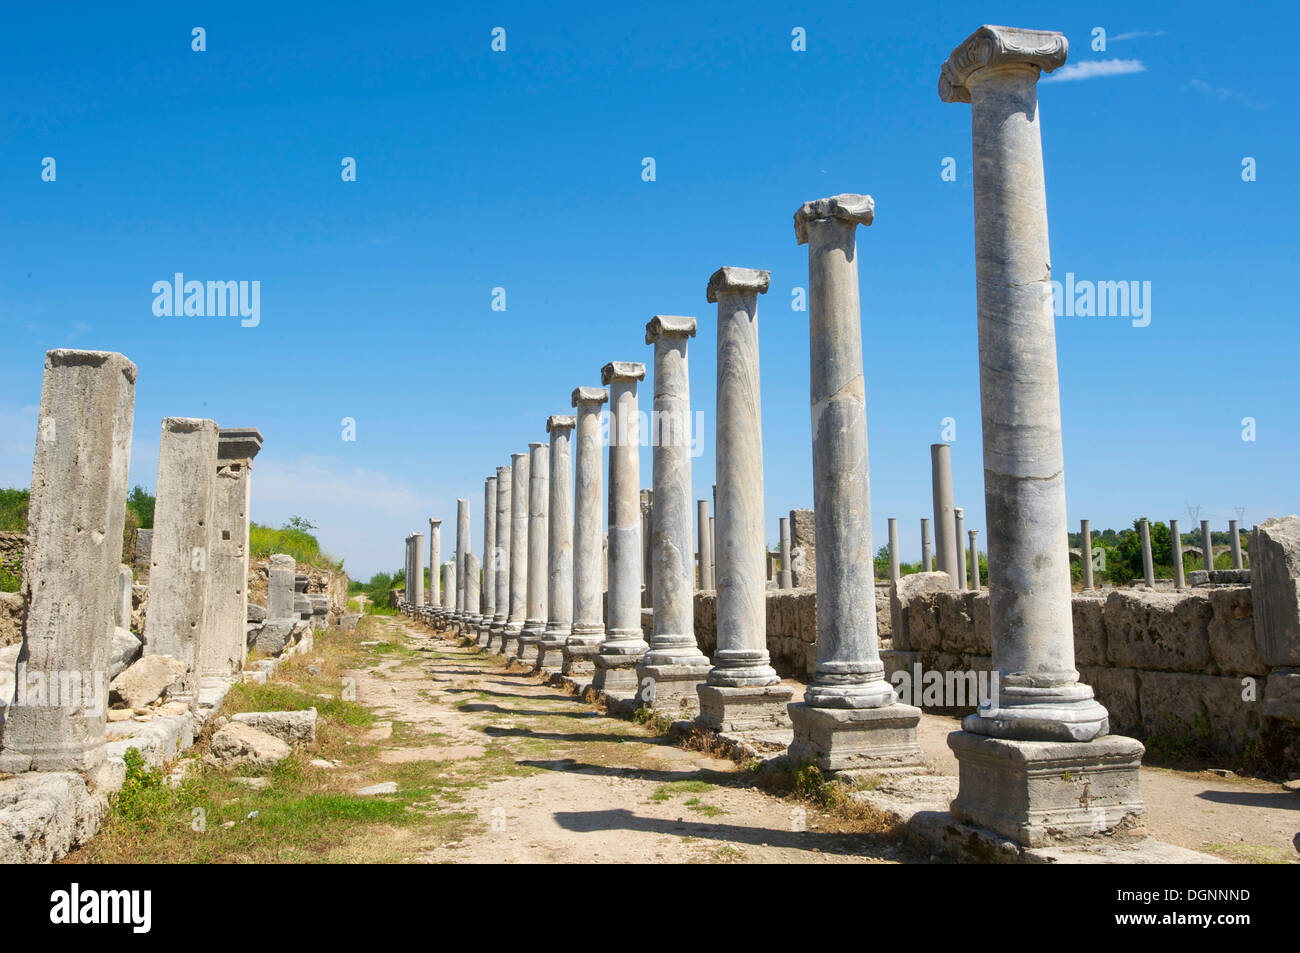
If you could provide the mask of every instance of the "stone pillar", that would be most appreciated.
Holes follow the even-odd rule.
[[[647,648],[641,625],[641,587],[642,571],[641,518],[639,500],[639,418],[637,384],[645,376],[645,365],[637,362],[612,362],[602,367],[602,382],[610,390],[608,525],[608,597],[606,637],[593,661],[595,666],[592,687],[620,701],[635,697],[637,687],[636,666]]]
[[[267,620],[296,618],[294,611],[296,564],[294,556],[283,554],[273,554],[269,560],[267,608]],[[410,544],[408,539],[406,546],[409,557]]]
[[[1239,570],[1243,568],[1243,560],[1240,542],[1239,524],[1237,520],[1229,520],[1229,528],[1232,564],[1232,568]]]
[[[1080,547],[1081,559],[1081,571],[1082,589],[1087,590],[1094,589],[1094,579],[1093,574],[1090,520],[1081,520],[1081,543]]]
[[[480,587],[481,587],[480,564],[478,559],[471,551],[466,553],[464,565],[464,577],[463,590],[465,594],[465,603],[467,607],[467,627],[464,632],[476,632],[480,619],[477,610],[481,596]]]
[[[457,576],[456,563],[454,559],[443,563],[443,603],[445,612],[448,616],[454,613],[455,601],[455,594],[457,590]]]
[[[549,470],[549,448],[545,442],[530,443],[530,467],[528,507],[528,538],[525,624],[518,641],[516,656],[524,663],[536,663],[538,651],[537,647],[546,630],[548,611],[548,564]]]
[[[218,455],[210,549],[210,569],[212,574],[205,634],[201,641],[200,676],[231,676],[241,671],[247,656],[247,598],[249,518],[252,461],[262,446],[262,435],[254,428],[218,430]]]
[[[934,528],[937,570],[948,573],[951,585],[955,587],[957,578],[956,565],[958,548],[955,525],[950,445],[943,443],[931,444],[932,478],[932,490],[934,514]]]
[[[497,467],[496,531],[493,558],[493,571],[495,590],[495,606],[489,633],[488,648],[495,641],[498,652],[502,644],[504,631],[509,615],[513,477],[511,466]]]
[[[1107,737],[1108,715],[1075,671],[1062,444],[1045,194],[1036,87],[1041,69],[1053,70],[1066,60],[1066,40],[1060,33],[983,26],[955,50],[943,68],[938,90],[943,101],[971,103],[979,350],[993,668],[999,677],[998,700],[986,699],[948,740],[959,761],[960,787],[953,814],[1027,844],[1130,825],[1142,812],[1137,772],[1143,747],[1132,739]]]
[[[526,621],[527,609],[528,557],[528,521],[530,458],[528,453],[514,453],[512,459],[510,583],[509,611],[499,651],[509,659],[516,654],[518,640]]]
[[[955,537],[954,559],[957,577],[957,589],[964,592],[967,587],[967,563],[962,543],[965,541],[964,512],[962,508],[954,507]]]
[[[1170,524],[1175,590],[1181,590],[1185,588],[1185,572],[1183,564],[1183,553],[1178,520],[1172,519]]]
[[[116,587],[121,557],[137,367],[119,353],[57,349],[46,352],[28,512],[27,545],[21,587],[26,606],[20,660],[14,673],[16,693],[7,711],[0,757],[0,771],[17,774],[27,771],[75,771],[101,781]]]
[[[602,466],[601,406],[608,399],[605,389],[596,387],[578,387],[571,394],[571,404],[576,410],[575,488],[573,550],[573,624],[563,652],[562,672],[566,675],[589,675],[594,671],[593,658],[605,636],[602,578],[604,564],[601,508],[603,475]]]
[[[119,567],[117,579],[117,585],[114,606],[114,621],[115,627],[131,631],[132,622],[134,573],[131,567],[124,564]]]
[[[778,575],[778,589],[787,590],[793,588],[793,575],[791,567],[792,551],[789,521],[788,517],[779,517],[780,567]]]
[[[1207,571],[1213,570],[1213,564],[1214,556],[1213,551],[1212,536],[1209,520],[1201,520],[1200,525],[1202,541],[1203,568]]]
[[[706,729],[743,733],[788,726],[787,707],[793,692],[782,684],[771,665],[766,642],[766,593],[764,579],[765,527],[757,295],[768,291],[769,271],[724,266],[710,277],[706,300],[717,304],[716,477],[715,510],[718,530],[715,537],[717,646],[707,684],[699,686],[700,712],[698,723]]]
[[[979,531],[973,529],[968,531],[969,539],[969,551],[971,567],[972,590],[976,592],[980,592],[981,586],[980,570],[978,559],[977,537]]]
[[[922,570],[925,572],[932,572],[933,568],[929,522],[928,518],[921,518],[921,539],[922,561]]]
[[[813,589],[816,585],[816,523],[814,511],[810,509],[791,509],[789,513],[792,551],[792,581],[795,588]]]
[[[468,621],[471,612],[466,600],[466,586],[468,574],[466,570],[467,560],[471,547],[470,500],[463,498],[457,498],[457,524],[455,557],[457,573],[457,588],[454,601],[456,609],[455,621],[462,623]]]
[[[896,518],[888,518],[888,525],[889,554],[890,562],[890,583],[897,583],[901,576],[898,531]]]
[[[869,469],[855,228],[872,223],[874,203],[868,195],[843,194],[803,204],[795,215],[796,241],[809,246],[809,296],[812,450],[817,549],[817,666],[802,702],[787,706],[795,734],[788,750],[792,764],[813,763],[825,771],[923,765],[917,734],[921,709],[900,703],[879,658],[870,503]]]
[[[214,420],[172,417],[162,420],[148,609],[143,654],[171,656],[184,663],[188,669],[175,696],[197,705],[199,669],[212,576],[209,565],[218,453],[218,427]]]
[[[696,334],[697,323],[695,317],[657,315],[646,325],[646,343],[654,347],[653,412],[651,429],[653,500],[648,551],[653,567],[649,573],[654,625],[648,651],[637,668],[640,703],[659,711],[693,718],[698,708],[697,687],[709,676],[709,659],[699,650],[694,631],[691,433],[691,408],[687,341]]]
[[[717,552],[716,537],[716,517],[710,516],[708,522],[710,561],[709,574],[711,582],[711,588],[716,591],[717,585],[717,563],[716,556]]]
[[[709,512],[709,505],[707,500],[697,500],[697,522],[699,573],[699,589],[709,591],[714,589],[713,570],[713,542]]]
[[[423,564],[424,558],[423,533],[413,533],[411,538],[412,548],[412,567],[413,573],[412,596],[411,600],[413,608],[423,604],[424,598]]]
[[[639,496],[641,520],[642,564],[642,585],[643,589],[642,608],[650,608],[652,588],[652,572],[650,546],[652,518],[654,503],[654,496],[653,489],[642,489]]]
[[[429,564],[430,582],[425,604],[434,607],[441,607],[441,584],[440,577],[441,555],[441,519],[429,517]]]
[[[482,596],[482,607],[477,629],[474,634],[479,645],[485,645],[488,640],[490,629],[495,613],[496,596],[494,570],[495,561],[494,556],[496,533],[496,509],[498,493],[496,475],[485,478],[484,507],[484,527],[481,588]]]
[[[1149,521],[1143,517],[1139,524],[1139,529],[1145,588],[1154,589],[1154,571],[1151,548]]]
[[[550,435],[549,466],[549,512],[547,549],[548,583],[547,607],[548,615],[545,631],[538,644],[536,669],[559,672],[562,666],[564,645],[572,632],[574,614],[573,541],[574,527],[571,437],[576,424],[576,416],[554,415],[547,419],[547,430]]]

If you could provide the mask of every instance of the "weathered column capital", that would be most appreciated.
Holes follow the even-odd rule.
[[[639,381],[645,379],[645,364],[639,362],[613,361],[606,364],[601,370],[602,384],[607,386],[611,383],[617,381]]]
[[[571,406],[578,407],[582,404],[602,404],[608,401],[608,392],[602,387],[581,386],[574,389],[571,396]]]
[[[546,432],[551,433],[562,432],[574,429],[577,423],[577,418],[572,415],[552,415],[547,418],[546,427]]]
[[[852,225],[871,225],[874,218],[874,201],[871,196],[849,193],[843,193],[838,195],[806,202],[798,209],[794,216],[794,224],[797,244],[805,244],[809,241],[808,222],[830,219],[836,219]]]
[[[260,450],[263,442],[262,434],[254,428],[218,428],[218,467],[237,462],[251,462]]]
[[[428,521],[431,527],[440,527],[442,522],[441,518],[434,518],[430,517]]]
[[[978,29],[955,49],[942,67],[939,83],[939,95],[943,102],[971,102],[971,83],[1003,69],[1033,67],[1049,73],[1065,63],[1068,52],[1068,42],[1065,36],[1058,32],[985,25]]]
[[[697,319],[690,316],[656,315],[646,324],[645,344],[652,345],[662,338],[677,337],[694,337],[697,330]]]
[[[763,294],[767,292],[770,282],[770,271],[766,270],[729,266],[721,267],[710,277],[706,292],[706,298],[709,303],[716,303],[720,296],[731,294]]]

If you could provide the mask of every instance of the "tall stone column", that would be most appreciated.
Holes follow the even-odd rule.
[[[717,561],[716,557],[717,553],[716,538],[716,517],[710,516],[708,522],[708,527],[710,560],[709,575],[711,583],[711,588],[716,591],[717,585]]]
[[[708,500],[698,500],[697,505],[697,525],[699,560],[699,589],[704,590],[714,590],[713,569],[713,542]]]
[[[496,532],[497,476],[490,476],[485,479],[484,506],[484,532],[482,566],[482,609],[478,625],[474,635],[479,645],[485,645],[488,640],[491,626],[495,613],[496,596],[494,570],[495,561],[493,557],[495,546]]]
[[[652,587],[652,570],[650,548],[650,542],[652,531],[654,496],[653,489],[641,489],[639,496],[641,520],[642,564],[642,584],[646,598],[643,602],[643,607],[649,607],[648,601]]]
[[[606,391],[598,387],[578,387],[571,394],[571,404],[576,410],[576,431],[573,554],[573,624],[563,652],[562,673],[566,675],[588,675],[594,671],[593,659],[605,637],[602,578],[604,565],[601,509],[603,476],[602,467],[601,407],[608,399]]]
[[[478,558],[471,551],[466,553],[464,572],[465,578],[463,588],[467,607],[472,607],[473,611],[467,611],[465,627],[461,632],[466,633],[476,632],[481,618],[476,611],[481,597],[480,589],[481,585],[480,566]]]
[[[1087,590],[1094,589],[1094,581],[1092,561],[1092,556],[1090,520],[1081,520],[1081,543],[1080,547],[1081,559],[1081,569],[1082,589]]]
[[[470,500],[463,498],[457,498],[457,524],[455,557],[457,572],[457,588],[454,601],[456,612],[454,619],[457,623],[463,624],[468,620],[470,612],[466,602],[466,594],[465,590],[467,578],[466,565],[467,557],[471,547],[470,538],[471,529],[470,520]]]
[[[456,563],[454,559],[443,563],[443,597],[444,609],[448,616],[454,613],[455,601],[455,594],[457,590],[457,578]]]
[[[792,554],[791,545],[790,527],[788,517],[779,517],[780,558],[781,567],[778,574],[778,589],[787,590],[793,588],[793,575],[791,567]]]
[[[641,517],[639,497],[639,416],[637,382],[645,377],[644,363],[619,361],[602,367],[602,383],[610,389],[608,525],[608,597],[606,637],[593,661],[595,666],[592,687],[616,699],[631,699],[637,689],[636,666],[647,649],[641,626],[641,590],[642,570]]]
[[[969,551],[971,567],[972,583],[972,588],[974,592],[979,592],[981,588],[980,567],[978,561],[977,537],[979,531],[973,529],[968,531],[969,539]]]
[[[549,511],[547,552],[548,584],[547,607],[548,618],[544,633],[539,642],[536,666],[537,670],[557,672],[562,668],[564,646],[572,631],[573,614],[573,494],[571,437],[576,424],[576,416],[554,415],[547,419],[547,430],[550,435],[549,464]]]
[[[1185,572],[1183,562],[1183,554],[1181,536],[1177,519],[1171,519],[1170,526],[1175,587],[1177,591],[1185,588]]]
[[[172,656],[188,666],[179,690],[171,694],[197,705],[199,669],[212,576],[210,569],[210,535],[214,512],[218,450],[218,427],[214,420],[172,417],[162,420],[148,607],[143,654]]]
[[[517,658],[524,663],[536,663],[538,651],[537,647],[546,630],[548,609],[549,477],[549,448],[545,442],[530,443],[530,460],[526,605],[525,625],[518,641]]]
[[[0,771],[17,774],[27,771],[82,771],[98,782],[103,767],[110,659],[114,627],[114,603],[120,562],[132,433],[136,366],[119,353],[57,349],[46,352],[28,510],[27,547],[21,585],[26,608],[20,661],[15,672],[15,694],[7,711],[0,754]]]
[[[951,464],[951,446],[945,443],[931,444],[933,508],[935,543],[938,570],[949,574],[951,585],[956,586],[957,575],[956,566],[958,547],[955,526]]]
[[[424,539],[423,534],[417,532],[412,535],[412,565],[413,577],[412,596],[411,600],[413,609],[423,604],[424,599],[423,568],[424,549],[423,545]]]
[[[948,739],[959,761],[960,788],[952,813],[1024,843],[1039,844],[1052,835],[1094,833],[1128,824],[1142,811],[1137,772],[1143,747],[1131,739],[1107,737],[1108,715],[1075,671],[1062,444],[1047,218],[1036,87],[1040,71],[1057,69],[1066,59],[1066,40],[1060,33],[985,26],[955,50],[943,68],[938,90],[943,101],[971,103],[980,376],[993,668],[999,676],[998,698],[985,700]]]
[[[964,512],[962,508],[954,507],[955,537],[956,545],[954,551],[954,557],[958,591],[965,591],[967,587],[967,564],[963,544],[965,540]]]
[[[694,581],[692,509],[691,422],[688,340],[696,334],[696,318],[658,315],[646,325],[646,343],[654,347],[653,409],[651,434],[653,491],[648,551],[652,565],[649,574],[654,624],[648,650],[637,668],[640,701],[651,708],[692,718],[698,709],[697,687],[708,677],[710,662],[697,646],[694,627]]]
[[[699,686],[700,708],[698,723],[706,729],[742,733],[787,726],[789,722],[785,709],[793,693],[782,684],[771,665],[766,643],[766,591],[764,577],[765,534],[757,295],[768,291],[769,271],[724,266],[711,276],[706,293],[708,302],[717,304],[717,362],[715,535],[717,646],[707,684]]]
[[[509,613],[503,633],[503,639],[499,651],[509,659],[516,654],[518,640],[526,621],[527,608],[528,556],[528,519],[530,462],[529,453],[514,453],[512,457],[510,585]]]
[[[898,531],[896,518],[888,518],[888,525],[889,554],[890,562],[890,583],[897,583],[901,577]]]
[[[921,518],[921,539],[922,561],[922,571],[929,572],[933,571],[930,530],[928,518]]]
[[[1214,568],[1213,564],[1214,556],[1213,551],[1212,536],[1209,520],[1201,520],[1200,525],[1202,544],[1203,567],[1206,571],[1210,571]]]
[[[490,649],[495,640],[498,652],[503,642],[503,634],[509,616],[513,478],[511,466],[497,467],[496,531],[493,558],[493,571],[495,590],[495,606],[487,644]]]
[[[898,702],[893,686],[885,678],[878,646],[866,415],[856,241],[856,227],[872,223],[875,205],[869,195],[843,194],[802,204],[794,219],[796,242],[809,246],[809,294],[812,448],[817,551],[817,667],[803,701],[787,706],[795,734],[788,750],[793,763],[813,763],[825,771],[923,764],[917,736],[921,709]]]
[[[218,455],[210,549],[211,581],[205,635],[200,644],[200,676],[231,676],[241,671],[247,656],[248,552],[252,461],[262,446],[262,433],[250,428],[218,430]]]
[[[1240,570],[1244,568],[1240,537],[1239,524],[1237,520],[1229,520],[1229,526],[1230,542],[1231,550],[1232,568]]]
[[[441,519],[429,517],[429,562],[430,584],[426,599],[426,604],[433,607],[440,607],[441,603],[440,575],[441,557]]]
[[[1154,571],[1151,548],[1149,521],[1144,518],[1140,520],[1139,531],[1143,565],[1144,583],[1147,589],[1154,589]]]

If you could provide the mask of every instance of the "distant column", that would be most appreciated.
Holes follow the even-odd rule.
[[[472,611],[467,604],[466,587],[468,578],[467,565],[467,557],[471,549],[471,530],[470,501],[466,498],[457,498],[456,564],[458,585],[455,602],[458,622],[465,623]]]
[[[495,641],[498,652],[502,643],[502,637],[508,619],[510,595],[510,569],[513,479],[511,466],[497,467],[496,531],[493,558],[493,571],[495,590],[494,614],[489,632],[488,647]]]
[[[921,539],[922,561],[922,568],[924,572],[929,572],[933,571],[933,566],[931,550],[931,543],[929,521],[927,518],[921,518]]]
[[[426,604],[435,608],[441,606],[441,583],[440,578],[441,556],[441,519],[429,517],[429,564],[430,582],[426,599]]]
[[[423,562],[424,556],[423,549],[424,535],[417,532],[412,535],[412,554],[413,592],[411,601],[413,608],[423,605],[424,597],[423,572]]]
[[[792,557],[790,526],[788,517],[779,517],[780,550],[780,562],[781,566],[778,576],[778,589],[787,590],[793,588]]]
[[[955,563],[958,591],[965,591],[967,587],[967,569],[966,560],[962,545],[965,541],[964,512],[962,508],[954,507],[955,537],[954,559]]]
[[[955,525],[951,463],[951,446],[946,443],[931,444],[933,506],[934,510],[934,532],[938,571],[949,573],[950,585],[955,587],[957,582],[956,559],[958,548]]]
[[[1209,520],[1201,520],[1200,523],[1202,542],[1203,565],[1205,570],[1212,571],[1214,558],[1211,530]]]
[[[480,586],[482,607],[479,621],[474,636],[478,646],[486,645],[489,639],[490,629],[495,614],[496,592],[494,551],[496,542],[497,477],[493,475],[485,478],[483,518],[484,531],[481,564],[482,577]]]
[[[1181,537],[1178,520],[1174,519],[1170,523],[1175,589],[1180,590],[1185,589],[1185,571],[1183,563],[1183,554]]]
[[[576,426],[573,557],[573,625],[564,647],[562,670],[564,675],[587,675],[593,672],[593,658],[605,636],[603,605],[603,539],[601,509],[603,476],[602,467],[601,407],[608,399],[607,391],[599,387],[578,387],[572,392],[571,403],[576,410]]]
[[[548,575],[547,557],[549,510],[549,446],[542,442],[530,443],[526,607],[525,624],[520,634],[516,655],[521,662],[535,664],[537,659],[537,644],[545,633],[547,621]]]
[[[980,569],[978,561],[978,555],[977,542],[978,530],[973,529],[968,531],[969,539],[969,553],[971,566],[972,590],[979,593],[981,587]]]
[[[707,500],[697,500],[697,522],[699,573],[699,589],[704,590],[711,590],[715,587],[712,574],[713,564],[713,543],[709,513],[709,504]]]
[[[530,465],[529,453],[514,453],[512,460],[510,587],[509,614],[503,634],[503,641],[499,651],[509,659],[517,652],[517,642],[526,621],[527,612],[528,546],[528,517]]]
[[[1232,568],[1239,570],[1243,568],[1243,561],[1238,522],[1237,520],[1229,520],[1229,526],[1232,566]]]
[[[1091,539],[1090,520],[1081,520],[1081,543],[1080,547],[1081,559],[1081,570],[1082,588],[1087,591],[1094,588]]]
[[[564,647],[571,633],[574,616],[573,538],[574,534],[572,461],[571,440],[577,417],[565,415],[553,415],[548,418],[546,427],[550,437],[549,464],[549,510],[547,556],[548,562],[548,618],[544,634],[539,642],[536,666],[539,670],[561,671]]]
[[[889,557],[890,561],[890,581],[895,584],[901,578],[899,544],[897,522],[897,518],[888,518]]]
[[[1139,530],[1145,587],[1149,589],[1154,589],[1154,571],[1152,557],[1149,521],[1143,517],[1139,524]]]

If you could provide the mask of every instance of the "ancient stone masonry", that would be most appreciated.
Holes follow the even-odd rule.
[[[200,648],[200,675],[205,676],[230,676],[242,671],[247,655],[247,638],[249,555],[249,517],[252,461],[262,447],[262,433],[252,428],[222,428],[218,432],[214,511],[211,527],[210,559],[211,583]]]
[[[605,627],[602,606],[603,537],[601,520],[602,480],[600,408],[608,399],[608,393],[601,387],[578,387],[572,391],[571,404],[576,410],[576,436],[573,559],[573,624],[563,652],[562,672],[566,675],[581,675],[594,673],[593,659],[605,637]]]
[[[546,443],[537,442],[530,445],[529,483],[528,492],[526,606],[524,627],[520,634],[516,655],[522,662],[536,664],[539,643],[547,630],[548,570],[547,560],[549,507],[549,448]]]
[[[796,588],[815,588],[817,575],[815,515],[812,509],[794,509],[789,512],[789,522],[792,548],[791,555],[792,585]]]
[[[936,570],[948,573],[955,587],[958,578],[957,563],[959,551],[956,532],[951,461],[951,446],[945,443],[931,444],[933,511],[937,561]]]
[[[549,462],[549,512],[547,554],[548,588],[547,603],[548,615],[546,627],[538,643],[536,666],[538,670],[559,672],[562,667],[565,644],[572,633],[574,613],[573,542],[574,535],[571,437],[576,424],[576,418],[568,415],[553,415],[547,419],[547,430],[550,435]]]
[[[496,528],[494,549],[492,557],[495,593],[494,612],[489,631],[488,647],[495,641],[499,651],[508,616],[510,595],[510,570],[513,478],[511,466],[497,467],[497,498],[495,524]]]
[[[485,479],[484,490],[484,532],[482,556],[481,607],[477,626],[473,634],[480,645],[486,644],[487,639],[495,612],[495,601],[496,597],[493,554],[495,546],[496,530],[497,476],[490,476]]]
[[[514,453],[512,457],[512,468],[509,597],[509,613],[498,651],[508,658],[516,654],[518,639],[526,622],[528,565],[528,519],[530,456],[526,453]]]
[[[428,521],[430,530],[429,561],[430,583],[425,603],[432,606],[441,606],[440,574],[441,556],[441,519],[430,517]]]

